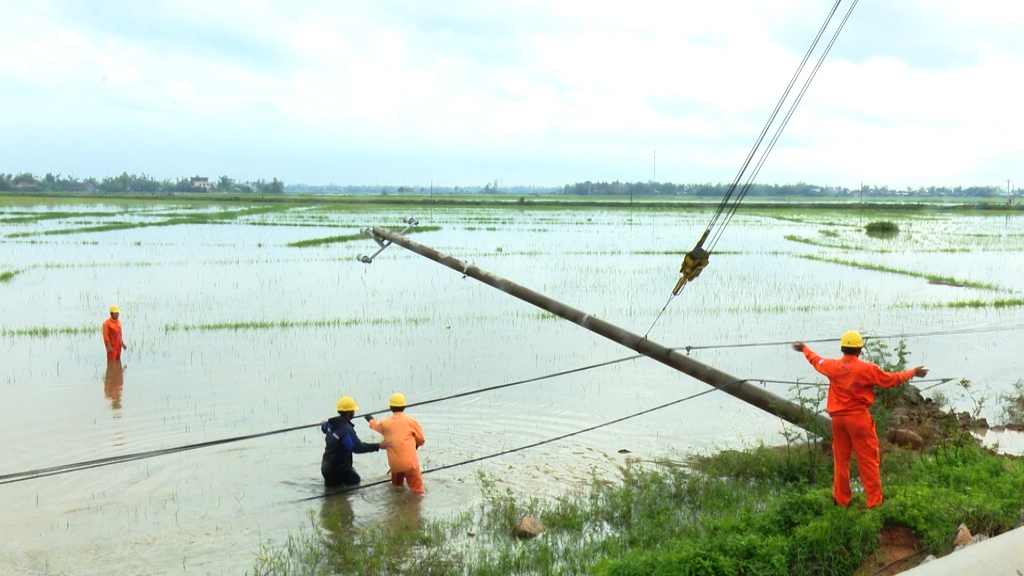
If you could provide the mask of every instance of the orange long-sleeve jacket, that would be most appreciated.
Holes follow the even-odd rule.
[[[369,427],[383,435],[384,439],[392,442],[392,447],[387,449],[388,462],[392,473],[402,473],[419,469],[419,463],[416,449],[425,444],[425,437],[421,426],[414,418],[402,412],[396,412],[382,420],[373,419],[369,421]]]
[[[123,342],[122,330],[122,326],[119,319],[107,318],[102,325],[102,332],[104,344],[110,344],[111,353],[119,357]]]
[[[875,364],[861,360],[856,355],[845,355],[839,359],[822,358],[805,345],[803,351],[805,357],[817,371],[828,378],[830,383],[827,399],[826,411],[831,415],[843,415],[867,411],[874,401],[874,386],[885,388],[892,387],[908,381],[916,375],[914,369],[897,372],[885,372]]]

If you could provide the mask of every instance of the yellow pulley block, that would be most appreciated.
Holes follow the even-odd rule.
[[[681,275],[676,285],[673,290],[673,295],[677,295],[686,283],[697,278],[703,270],[709,263],[709,253],[699,245],[690,252],[683,259],[680,270]]]

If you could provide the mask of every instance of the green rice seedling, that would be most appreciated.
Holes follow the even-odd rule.
[[[341,243],[366,239],[367,237],[362,234],[353,234],[327,237],[317,238],[293,242],[287,244],[288,247],[307,247],[324,245],[336,243]]]
[[[368,239],[364,234],[350,234],[345,235],[311,239],[289,243],[286,245],[290,247],[306,247],[324,245],[334,243],[340,243]],[[441,226],[421,226],[409,231],[409,233],[416,232],[427,232],[440,230]]]
[[[926,279],[930,283],[947,285],[959,287],[966,287],[997,291],[1002,289],[992,284],[962,280],[950,277],[931,275],[919,272],[905,270],[874,264],[861,263],[853,261],[833,258],[826,258],[805,254],[799,254],[795,257],[816,261],[849,266],[865,270],[890,273]]]
[[[866,249],[845,244],[836,244],[823,242],[808,238],[794,235],[785,235],[784,239],[789,241],[801,243],[815,246],[848,250],[864,250]],[[873,252],[887,252],[883,250],[869,250]]]
[[[300,328],[322,328],[345,327],[364,325],[378,326],[387,325],[405,325],[426,323],[432,320],[427,317],[409,317],[397,319],[377,318],[367,319],[357,318],[341,319],[297,320],[282,320],[248,321],[190,324],[173,323],[164,326],[164,332],[176,332],[213,331],[270,330]]]
[[[15,278],[16,276],[25,271],[22,269],[16,270],[6,271],[0,273],[0,283],[4,283],[9,282]]]
[[[29,224],[49,220],[78,218],[89,217],[97,218],[116,217],[122,214],[121,212],[47,212],[45,213],[32,213],[21,216],[8,217],[0,219],[0,223],[7,224]]]
[[[1006,308],[1011,307],[1024,306],[1024,299],[1018,298],[1012,299],[999,299],[991,301],[975,300],[948,302],[937,306],[953,308]]]
[[[21,337],[46,338],[51,336],[70,335],[91,334],[100,332],[98,326],[81,326],[77,327],[69,326],[61,327],[35,327],[19,329],[6,329],[0,330],[0,336],[5,337]]]
[[[67,228],[37,232],[19,232],[7,234],[7,238],[18,238],[43,235],[45,236],[84,233],[104,232],[129,229],[196,224],[222,224],[246,216],[282,211],[289,208],[278,206],[262,206],[238,210],[224,211],[209,213],[191,213],[173,217],[157,222],[122,222],[81,227]]]

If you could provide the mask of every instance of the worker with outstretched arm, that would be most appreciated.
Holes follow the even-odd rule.
[[[857,331],[849,331],[843,334],[840,344],[843,357],[839,359],[822,358],[802,342],[792,343],[793,349],[803,353],[814,369],[829,379],[826,410],[832,418],[834,473],[833,497],[837,505],[845,507],[849,505],[851,497],[850,474],[851,452],[856,455],[860,476],[867,499],[867,507],[872,508],[881,504],[883,499],[879,468],[879,445],[874,421],[869,411],[874,401],[874,387],[890,388],[904,383],[915,377],[925,377],[929,371],[922,366],[899,372],[885,372],[876,365],[859,359],[863,346],[863,339]]]
[[[108,362],[115,361],[119,362],[121,358],[121,352],[128,348],[123,339],[122,325],[119,319],[120,310],[118,305],[112,305],[109,309],[110,317],[103,322],[101,330],[107,356]]]
[[[406,480],[411,491],[422,496],[425,492],[417,453],[417,449],[425,443],[425,437],[422,428],[415,418],[404,413],[407,401],[402,393],[395,393],[390,396],[389,403],[392,414],[383,420],[378,420],[369,415],[365,416],[370,428],[382,434],[385,440],[391,442],[391,446],[387,448],[387,453],[393,485],[401,487]]]
[[[336,404],[337,416],[321,422],[321,429],[325,436],[325,450],[322,458],[321,469],[326,487],[353,486],[361,483],[361,478],[353,466],[353,453],[366,453],[391,448],[391,441],[385,440],[379,443],[364,443],[359,439],[351,422],[358,408],[353,397],[345,396],[340,398]]]

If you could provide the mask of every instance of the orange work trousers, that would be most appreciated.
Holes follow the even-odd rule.
[[[403,481],[407,481],[409,487],[411,491],[417,494],[425,494],[421,473],[419,469],[415,469],[405,472],[398,473],[392,472],[392,485],[401,487],[403,485]]]
[[[836,503],[841,506],[848,506],[851,499],[850,473],[851,453],[856,455],[860,478],[866,495],[868,509],[880,505],[883,499],[879,468],[879,444],[873,419],[868,411],[832,416],[833,438],[832,442],[834,462],[834,486],[833,493]]]

